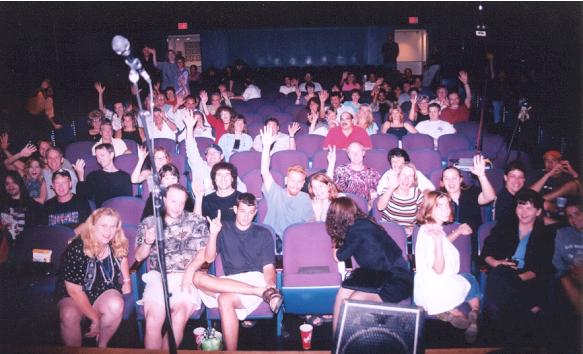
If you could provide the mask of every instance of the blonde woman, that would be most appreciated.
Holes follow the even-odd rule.
[[[378,133],[379,128],[374,120],[372,111],[371,107],[367,104],[361,104],[356,115],[356,124],[366,130],[369,136]]]
[[[95,337],[98,347],[106,347],[109,341],[115,333],[122,319],[124,307],[124,301],[122,295],[131,292],[130,276],[127,257],[128,251],[128,241],[123,232],[120,215],[114,210],[110,208],[101,208],[94,211],[84,224],[79,227],[79,235],[67,246],[62,259],[57,286],[57,293],[61,335],[64,345],[79,347],[82,343],[82,337]],[[82,318],[88,318],[91,323],[87,333],[82,334],[81,323]]]

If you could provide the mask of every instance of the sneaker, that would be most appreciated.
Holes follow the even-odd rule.
[[[470,322],[470,326],[466,329],[465,334],[465,339],[467,343],[473,343],[475,342],[477,338],[478,330],[477,322],[479,313],[478,310],[472,310],[468,315],[468,319]]]

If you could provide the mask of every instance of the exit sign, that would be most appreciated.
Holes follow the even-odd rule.
[[[178,31],[179,30],[187,30],[188,28],[188,23],[186,22],[181,22],[177,24]]]
[[[419,22],[419,18],[415,16],[416,17],[408,17],[408,23],[411,24],[418,24]]]

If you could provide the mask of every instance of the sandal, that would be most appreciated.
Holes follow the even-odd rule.
[[[273,288],[268,288],[263,292],[262,297],[265,302],[269,304],[271,310],[274,314],[278,313],[283,302],[283,297],[278,290],[279,289]]]
[[[243,328],[253,328],[257,323],[257,321],[245,320],[244,322],[243,320],[241,324]]]

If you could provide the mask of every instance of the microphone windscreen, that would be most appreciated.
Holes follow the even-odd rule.
[[[120,35],[117,35],[113,37],[111,44],[112,44],[112,48],[115,53],[119,55],[126,56],[128,56],[130,52],[130,43],[128,39]]]

